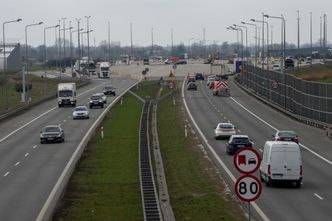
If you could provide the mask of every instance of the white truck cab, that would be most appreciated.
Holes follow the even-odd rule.
[[[287,181],[294,182],[296,187],[300,188],[302,180],[302,159],[300,149],[298,144],[293,142],[277,141],[266,141],[264,148],[263,155],[260,168],[260,176],[262,182],[266,182],[266,186],[269,186],[272,182],[277,181]]]
[[[59,83],[58,86],[57,94],[58,100],[58,107],[61,107],[65,105],[76,106],[76,83]]]

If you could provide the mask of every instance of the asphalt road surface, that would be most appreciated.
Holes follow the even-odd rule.
[[[226,140],[215,140],[213,129],[219,122],[231,122],[236,126],[238,134],[247,134],[254,142],[254,146],[260,153],[266,140],[272,140],[272,135],[278,130],[293,130],[297,132],[299,136],[303,163],[303,182],[302,187],[298,189],[288,184],[277,184],[272,187],[266,187],[263,184],[263,191],[261,196],[256,202],[259,208],[268,220],[280,221],[278,220],[304,221],[321,220],[319,221],[331,220],[332,214],[332,175],[331,171],[332,167],[332,142],[326,138],[324,131],[303,124],[295,121],[289,118],[251,97],[231,82],[231,97],[218,97],[212,96],[212,91],[208,89],[205,82],[198,82],[198,91],[184,91],[187,104],[190,111],[198,126],[220,159],[237,179],[240,175],[233,165],[233,157],[226,154],[225,149],[225,144]],[[258,171],[255,176],[259,177]]]
[[[58,108],[56,98],[31,108],[20,115],[0,123],[0,220],[13,221],[31,220],[36,220],[37,217],[64,168],[78,145],[87,131],[105,109],[90,109],[90,119],[86,120],[72,120],[72,107]],[[101,92],[105,83],[110,83],[116,87],[117,96],[136,81],[130,78],[112,78],[107,80],[101,80],[97,79],[93,80],[91,84],[78,90],[77,94],[78,105],[84,104],[88,105],[89,97],[94,93]],[[50,124],[60,124],[64,130],[65,134],[65,142],[57,144],[40,144],[39,134],[43,127]],[[107,103],[108,106],[116,97],[110,96]]]

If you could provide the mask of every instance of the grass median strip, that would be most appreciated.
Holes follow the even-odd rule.
[[[176,95],[176,105],[173,104],[173,98],[169,97],[159,103],[157,118],[160,146],[163,158],[170,199],[176,220],[207,220],[225,220],[229,221],[234,220],[245,220],[243,212],[227,189],[214,168],[211,162],[204,156],[198,141],[194,134],[188,132],[188,138],[184,138],[184,128],[185,120],[183,111],[181,111],[181,104],[179,90]]]
[[[143,103],[131,95],[125,95],[123,105],[116,104],[107,115],[102,124],[104,131],[104,139],[101,139],[100,132],[96,131],[94,135],[77,166],[68,186],[64,197],[55,216],[54,220],[119,220],[143,220],[138,167],[138,133],[141,113]]]

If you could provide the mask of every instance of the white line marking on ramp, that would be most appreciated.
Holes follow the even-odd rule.
[[[321,200],[323,200],[323,198],[316,193],[314,193],[315,196]]]
[[[10,173],[11,172],[6,172],[3,176],[5,177],[9,175]]]
[[[14,165],[17,166],[21,163],[19,162],[18,162]]]

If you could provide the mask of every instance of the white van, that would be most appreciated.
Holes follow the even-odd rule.
[[[271,182],[276,181],[287,181],[294,182],[296,187],[300,188],[302,180],[302,161],[300,149],[298,144],[293,142],[277,141],[266,141],[264,148],[263,157],[261,163],[260,169],[260,173],[261,181],[266,182],[266,186],[270,186]]]

